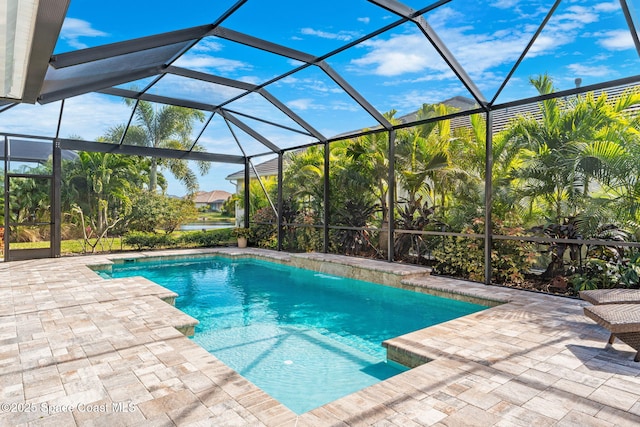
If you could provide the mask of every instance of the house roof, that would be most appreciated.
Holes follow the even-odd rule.
[[[278,174],[278,158],[274,158],[258,164],[254,165],[255,169],[260,177],[267,176],[274,176]],[[244,170],[240,170],[227,176],[225,179],[231,181],[236,181],[244,179]],[[250,177],[255,179],[256,175],[252,168],[250,171]]]
[[[204,203],[209,204],[207,203],[223,202],[230,198],[232,195],[231,193],[221,190],[214,190],[209,192],[199,191],[201,192],[196,192],[194,200],[195,203]]]

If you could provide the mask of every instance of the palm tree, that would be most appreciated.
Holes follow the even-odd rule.
[[[382,214],[382,224],[388,223],[388,195],[389,185],[395,185],[389,181],[389,138],[387,132],[378,132],[358,137],[349,141],[345,153],[354,162],[353,166],[358,171],[360,176],[368,179],[370,187],[378,200]],[[386,120],[393,125],[398,124],[398,120],[394,117],[397,112],[396,110],[391,110],[383,114]]]
[[[258,210],[262,208],[268,207],[271,209],[270,199],[272,203],[275,200],[274,195],[277,190],[277,180],[275,176],[260,177],[261,183],[256,179],[252,179],[250,182],[250,218]],[[267,194],[264,193],[266,189]],[[268,193],[269,197],[266,197]]]
[[[467,220],[477,215],[477,208],[484,205],[486,165],[486,138],[487,134],[486,123],[483,114],[474,114],[469,117],[470,127],[456,128],[449,156],[455,160],[455,175],[458,179],[458,184],[452,192],[455,196],[456,206],[466,212]],[[491,173],[492,203],[493,214],[501,218],[512,214],[525,215],[519,204],[520,197],[511,190],[513,171],[519,168],[522,162],[521,155],[522,146],[517,144],[514,139],[505,138],[504,133],[493,134],[492,143],[492,153],[493,165]]]
[[[328,202],[332,225],[352,227],[366,227],[379,209],[373,194],[374,180],[370,169],[363,166],[363,159],[354,157],[353,140],[340,140],[330,144],[329,149],[330,174],[328,178],[331,194]],[[306,219],[312,220],[316,224],[324,221],[324,169],[325,163],[324,146],[312,146],[304,150],[294,153],[288,158],[285,172],[283,192],[291,210],[297,214],[302,213]],[[332,231],[331,245],[335,248],[341,248],[356,253],[371,249],[369,243],[365,243],[367,231],[349,230]]]
[[[590,194],[597,189],[621,179],[629,172],[628,163],[629,146],[637,135],[637,130],[631,126],[623,110],[640,103],[640,94],[629,93],[624,95],[613,105],[607,102],[606,93],[596,98],[591,94],[576,97],[566,101],[558,98],[549,99],[541,102],[542,117],[539,121],[532,117],[518,117],[506,128],[503,139],[517,147],[523,147],[520,152],[521,166],[513,171],[513,177],[521,197],[529,201],[531,209],[541,207],[545,215],[556,222],[564,218],[577,215],[590,200]],[[541,95],[554,92],[553,82],[547,75],[529,79]]]
[[[407,130],[398,132],[396,154],[398,164],[397,168],[402,185],[402,189],[407,192],[409,205],[415,204],[416,196],[424,190],[433,202],[435,199],[436,191],[440,190],[442,204],[443,206],[449,177],[452,171],[450,159],[450,146],[453,138],[450,125],[450,120],[440,120],[416,126]],[[443,116],[458,111],[455,108],[441,104],[424,104],[417,113],[418,120]]]
[[[201,111],[181,107],[166,105],[156,109],[152,103],[145,101],[139,101],[135,113],[136,123],[126,131],[124,143],[155,148],[163,148],[181,150],[191,149],[191,135],[196,121],[203,122],[205,117]],[[198,189],[197,178],[189,166],[187,161],[182,159],[162,159],[153,156],[150,163],[149,182],[149,191],[156,192],[158,185],[158,168],[167,168],[173,176],[184,184],[189,193],[193,193]],[[107,133],[106,138],[114,142],[119,141],[126,127],[122,124],[111,129]],[[197,162],[198,167],[201,174],[206,174],[210,166],[210,162]],[[200,151],[204,148],[197,144],[193,147],[193,151]],[[124,99],[128,105],[132,105],[133,101],[129,99]]]
[[[65,181],[67,186],[63,192],[76,195],[78,204],[86,215],[94,219],[96,228],[101,231],[106,228],[110,218],[128,212],[131,205],[131,196],[136,187],[142,186],[143,179],[140,173],[140,163],[137,157],[120,155],[109,153],[79,152],[77,160],[67,166],[66,174],[68,178]]]
[[[634,105],[640,104],[640,95],[632,93],[623,94],[615,104],[608,103],[606,92],[597,98],[591,93],[566,100],[557,98],[545,100],[540,103],[542,117],[539,121],[532,117],[518,117],[506,128],[503,138],[522,148],[520,152],[521,164],[512,174],[515,192],[528,202],[530,211],[540,210],[542,216],[546,218],[546,224],[534,228],[553,238],[587,238],[595,236],[599,229],[617,218],[608,207],[618,203],[606,189],[629,182],[629,177],[637,176],[637,159],[630,155],[633,147],[638,145],[638,130],[631,125],[625,110]],[[568,248],[572,262],[577,262],[580,256],[579,245],[572,243],[554,243],[550,250],[552,258],[544,275],[550,277],[565,273],[563,257]],[[555,91],[551,80],[546,74],[529,80],[542,96]]]
[[[284,172],[283,187],[284,198],[295,202],[295,208],[308,214],[319,216],[323,211],[322,207],[324,198],[324,146],[311,146],[304,150],[293,153],[287,157],[287,166]]]
[[[50,222],[50,204],[51,202],[50,183],[48,179],[32,177],[13,177],[10,181],[10,206],[9,217],[11,222]],[[41,166],[29,172],[36,173],[41,170],[43,174],[51,172],[44,172],[47,166]]]

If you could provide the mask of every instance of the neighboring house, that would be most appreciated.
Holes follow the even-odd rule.
[[[270,176],[278,176],[278,159],[277,157],[270,160],[254,165],[258,175],[262,178]],[[244,187],[244,169],[228,175],[225,179],[231,181],[236,185],[236,193],[239,195]],[[253,168],[250,168],[250,179],[256,178]]]
[[[233,195],[228,192],[220,190],[215,190],[210,192],[203,192],[201,191],[196,193],[194,198],[194,202],[197,209],[205,208],[206,210],[211,211],[217,212],[221,210],[224,203],[226,201]]]
[[[277,157],[255,165],[254,164],[255,170],[260,178],[263,178],[278,175],[278,159]],[[244,170],[240,170],[227,176],[225,179],[230,181],[236,186],[236,194],[242,194],[244,186]],[[236,225],[241,226],[244,216],[244,210],[242,204],[236,202],[235,213]],[[254,179],[257,178],[253,168],[250,168],[250,179]]]

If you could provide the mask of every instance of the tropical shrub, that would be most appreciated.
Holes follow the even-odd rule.
[[[575,267],[579,261],[581,245],[576,243],[555,242],[547,246],[547,251],[551,259],[542,277],[551,278],[561,275],[565,275],[565,253],[568,253],[572,263]],[[531,231],[553,239],[569,239],[574,240],[583,238],[579,229],[580,219],[576,217],[563,218],[555,223],[548,223],[542,226],[533,227]]]
[[[433,255],[436,261],[432,271],[435,274],[465,278],[473,281],[484,282],[484,255],[483,242],[481,238],[454,237],[450,238],[445,237],[441,245],[437,246],[433,251]],[[474,231],[470,228],[465,228],[462,233],[469,233]]]
[[[346,228],[332,231],[331,235],[331,245],[336,252],[351,255],[369,255],[374,254],[378,251],[376,245],[372,240],[372,236],[369,231]],[[346,200],[343,206],[335,211],[334,215],[335,223],[346,227],[361,228],[367,227],[373,216],[379,210],[379,206],[375,203],[371,203],[364,198],[356,198]]]
[[[581,269],[581,273],[576,274],[571,277],[570,281],[576,292],[583,290],[617,288],[639,288],[640,266],[640,258],[637,254],[634,258],[623,260],[604,260],[596,258],[589,259]]]
[[[271,249],[277,249],[277,219],[271,207],[265,207],[256,211],[252,218],[251,230],[252,236],[252,241],[257,247]]]
[[[213,247],[228,243],[233,240],[231,229],[218,229],[214,230],[209,230],[186,232],[179,235],[175,235],[162,233],[136,232],[129,232],[123,238],[124,243],[137,249],[137,250],[179,246],[202,247]]]
[[[322,230],[312,226],[316,223],[315,217],[301,213],[299,213],[295,220],[296,224],[303,224],[306,226],[290,227],[285,227],[287,230],[287,240],[288,246],[293,250],[301,252],[321,251],[323,244]]]
[[[215,247],[233,240],[232,233],[232,229],[218,229],[214,230],[208,230],[188,232],[183,233],[179,238],[179,242],[187,246],[206,247]]]
[[[396,211],[398,217],[395,223],[395,228],[401,230],[412,230],[425,231],[429,226],[441,224],[435,220],[433,216],[435,209],[433,206],[429,207],[427,202],[422,203],[422,196],[416,200],[397,207]],[[412,261],[420,264],[429,261],[423,256],[432,249],[428,247],[427,242],[421,234],[397,233],[394,240],[394,251],[396,258],[405,261]]]
[[[125,244],[135,247],[137,250],[176,246],[178,244],[178,240],[172,236],[167,234],[163,234],[140,232],[131,232],[126,234],[123,238]]]
[[[484,281],[484,243],[482,238],[474,237],[454,237],[444,241],[442,245],[437,247],[433,253],[437,262],[434,268],[433,273],[466,278],[473,281]],[[535,261],[535,254],[530,243],[513,240],[494,240],[491,252],[492,274],[491,282],[501,284],[520,284],[525,281],[526,275]],[[510,226],[499,220],[493,219],[493,234],[508,236],[525,236],[525,231],[522,227]],[[462,232],[466,234],[482,234],[484,230],[484,218],[477,218],[470,227],[465,228]]]
[[[163,230],[167,233],[171,233],[180,227],[184,223],[192,220],[197,217],[197,211],[194,203],[192,200],[184,199],[180,199],[172,197],[166,197],[165,200],[166,205],[165,206],[164,215],[159,219],[158,224],[159,228]]]
[[[194,203],[190,200],[179,199],[156,193],[141,190],[135,198],[131,210],[130,214],[126,216],[126,222],[128,230],[132,231],[153,232],[156,230],[163,230],[167,233],[171,233],[183,223],[193,219],[197,216],[197,211]]]
[[[234,217],[235,215],[235,211],[236,203],[238,203],[240,199],[238,195],[236,194],[233,195],[223,202],[223,204],[221,208],[221,215],[224,217]]]

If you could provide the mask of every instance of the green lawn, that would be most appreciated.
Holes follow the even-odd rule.
[[[197,220],[193,222],[199,221],[222,222],[234,222],[236,218],[232,217],[222,216],[221,212],[198,212]]]
[[[96,252],[128,250],[132,250],[135,248],[123,244],[121,238],[117,237],[109,240],[97,245]],[[76,239],[72,240],[63,240],[61,243],[61,255],[70,254],[80,254],[84,253],[83,248],[83,243],[81,239]],[[31,249],[46,248],[50,247],[49,242],[23,242],[21,243],[11,243],[10,248],[15,250],[26,249]],[[86,251],[87,253],[91,252],[91,248],[89,246]],[[94,244],[95,240],[92,241]]]
[[[223,229],[211,230],[206,232],[200,231],[175,231],[169,235],[165,235],[164,231],[158,229],[156,233],[146,233],[151,239],[149,240],[157,243],[147,248],[180,248],[210,246],[232,244],[238,240],[230,235],[232,227]],[[103,239],[96,245],[96,239],[90,239],[89,244],[85,243],[82,239],[77,239],[63,240],[61,243],[61,255],[126,251],[138,250],[141,246],[135,246],[125,243],[126,238],[118,237],[111,237],[113,238]],[[50,248],[50,241],[40,241],[38,242],[32,242],[10,243],[10,250]],[[170,244],[158,243],[156,237],[170,236]],[[90,246],[95,244],[95,250]]]

